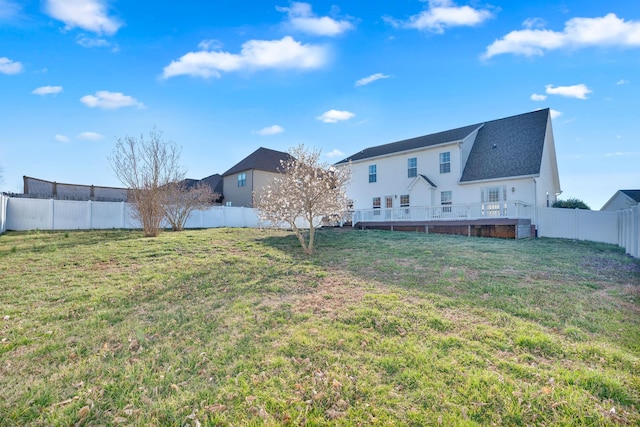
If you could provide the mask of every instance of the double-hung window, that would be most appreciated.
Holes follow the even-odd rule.
[[[406,195],[401,195],[400,198],[400,206],[403,207],[408,207],[410,204],[410,199],[408,194]]]
[[[377,169],[376,165],[369,165],[369,169],[368,167],[369,173],[369,183],[373,183],[377,182]]]
[[[415,158],[410,158],[407,160],[408,174],[408,178],[412,178],[417,176],[417,158],[413,157]]]
[[[451,169],[450,156],[450,152],[442,152],[444,153],[440,153],[439,157],[440,161],[440,172],[441,174],[445,173],[449,173]]]
[[[246,186],[246,173],[243,172],[243,173],[238,174],[238,187],[242,187]]]

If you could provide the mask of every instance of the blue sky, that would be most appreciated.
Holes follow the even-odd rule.
[[[193,1],[184,2],[77,0],[0,0],[0,164],[3,170],[0,191],[21,191],[22,175],[66,183],[120,186],[107,161],[118,137],[145,135],[155,126],[182,148],[182,161],[191,179],[223,172],[261,146],[284,151],[301,143],[322,150],[325,161],[334,162],[363,148],[545,108],[551,108],[563,198],[578,197],[597,210],[619,189],[640,189],[640,2],[636,0],[583,1],[491,1],[405,0],[381,2]]]

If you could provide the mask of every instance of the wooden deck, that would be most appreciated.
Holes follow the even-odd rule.
[[[489,218],[481,218],[483,219],[462,220],[400,221],[402,220],[390,221],[361,221],[353,224],[353,228],[360,229],[375,229],[397,231],[404,231],[459,235],[515,239],[532,237],[536,234],[532,229],[531,219]]]

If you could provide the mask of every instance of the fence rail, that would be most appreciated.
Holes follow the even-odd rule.
[[[466,220],[486,218],[511,218],[515,219],[526,218],[531,218],[532,210],[531,205],[518,201],[512,202],[440,205],[434,206],[385,208],[358,210],[354,212],[352,218],[353,224],[362,221],[427,221],[450,220]]]
[[[18,231],[37,230],[109,229],[132,229],[141,228],[140,223],[135,218],[133,209],[130,204],[123,202],[70,201],[66,200],[44,199],[9,198],[3,196],[0,200],[0,215],[4,212],[2,206],[7,206],[0,224],[5,228],[1,230],[14,230]],[[215,206],[205,210],[192,212],[186,223],[186,228],[247,227],[258,227],[266,225],[260,221],[256,211],[252,208]]]

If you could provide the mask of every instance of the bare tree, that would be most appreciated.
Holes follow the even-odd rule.
[[[211,205],[220,195],[212,191],[210,187],[205,184],[199,183],[189,188],[184,180],[181,182],[174,182],[167,185],[165,189],[166,193],[165,201],[163,206],[164,212],[164,216],[171,226],[173,231],[181,231],[190,215],[194,210],[203,209]]]
[[[325,163],[320,162],[320,151],[306,149],[303,144],[290,150],[292,158],[281,162],[280,176],[274,178],[271,183],[256,194],[257,206],[260,218],[276,225],[286,224],[292,229],[298,239],[305,254],[312,254],[314,250],[315,229],[319,225],[323,218],[343,214],[347,207],[347,200],[345,190],[345,185],[349,178],[349,171],[345,169],[336,169]]]
[[[145,237],[155,237],[160,233],[162,221],[165,215],[164,205],[167,199],[167,189],[171,183],[182,181],[185,174],[179,163],[180,149],[172,142],[164,139],[161,132],[154,127],[146,140],[142,134],[139,138],[127,136],[118,139],[113,154],[109,159],[113,170],[120,181],[130,189],[130,201],[133,205],[135,210],[135,218],[141,222]]]

